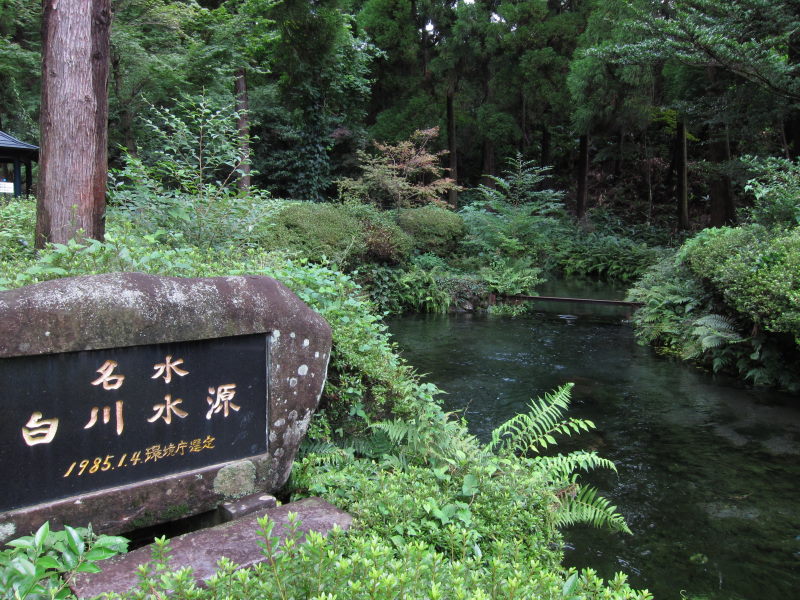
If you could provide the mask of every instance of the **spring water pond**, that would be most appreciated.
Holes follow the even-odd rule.
[[[689,598],[783,600],[800,596],[800,398],[764,391],[750,390],[666,358],[636,344],[631,327],[612,315],[605,322],[579,315],[577,319],[564,319],[550,312],[513,319],[474,314],[402,317],[388,323],[405,359],[448,393],[444,398],[446,409],[464,411],[472,432],[485,441],[494,427],[526,408],[529,399],[573,381],[572,415],[595,421],[596,431],[560,442],[560,450],[595,449],[616,463],[619,474],[595,472],[586,478],[620,509],[634,533],[633,537],[580,526],[565,531],[566,565],[595,568],[605,578],[623,570],[635,586],[649,589],[659,599]],[[566,289],[542,289],[543,294],[614,298],[613,290]]]

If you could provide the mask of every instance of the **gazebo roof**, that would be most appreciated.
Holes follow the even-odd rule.
[[[38,160],[39,147],[23,142],[12,136],[4,132],[0,131],[0,159],[7,159]]]

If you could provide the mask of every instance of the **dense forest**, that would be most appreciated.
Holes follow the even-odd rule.
[[[652,598],[648,592],[631,589],[622,575],[604,583],[592,570],[563,570],[561,528],[583,522],[630,532],[616,508],[578,480],[578,471],[615,466],[592,450],[549,456],[555,435],[589,430],[592,424],[568,416],[570,385],[530,404],[530,412],[501,425],[484,445],[441,408],[436,387],[423,381],[399,356],[382,320],[388,313],[486,310],[505,319],[534,311],[518,297],[530,294],[547,278],[594,278],[618,282],[639,307],[632,319],[638,341],[713,373],[726,373],[751,386],[800,391],[800,2],[792,0],[249,0],[112,0],[108,71],[108,184],[104,192],[103,232],[77,231],[61,244],[35,234],[37,199],[0,199],[0,290],[60,277],[114,271],[138,271],[170,276],[269,275],[282,281],[332,324],[334,345],[326,388],[285,498],[320,494],[355,515],[358,529],[332,550],[320,538],[290,554],[271,573],[246,571],[226,593],[234,597],[282,597],[284,584],[300,597],[436,597],[437,584],[464,598]],[[30,0],[3,0],[0,4],[0,130],[35,145],[53,109],[42,103],[43,8]],[[144,580],[151,591],[210,597],[178,578]],[[352,582],[369,579],[377,588],[354,588]]]
[[[559,188],[568,190],[568,205],[579,218],[593,209],[620,213],[628,223],[656,223],[676,229],[736,222],[737,208],[747,204],[743,183],[753,177],[753,157],[795,158],[800,152],[800,123],[795,105],[799,94],[796,74],[798,9],[794,3],[751,0],[729,3],[706,0],[687,2],[500,1],[362,0],[196,2],[114,0],[111,44],[109,140],[112,166],[124,163],[123,151],[146,157],[158,148],[148,124],[158,106],[173,109],[178,102],[203,96],[210,110],[239,111],[239,127],[249,132],[254,184],[276,196],[304,200],[329,200],[337,196],[337,179],[358,174],[359,151],[371,151],[373,142],[397,143],[418,130],[440,128],[434,149],[449,151],[440,161],[464,189],[490,182],[516,154],[552,169]],[[8,0],[0,13],[2,94],[0,128],[24,140],[38,139],[40,11],[39,3]]]

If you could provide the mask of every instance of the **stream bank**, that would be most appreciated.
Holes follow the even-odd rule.
[[[636,345],[630,326],[608,318],[605,323],[587,318],[564,319],[555,314],[541,313],[516,319],[495,318],[490,315],[409,316],[392,320],[389,325],[407,361],[448,393],[443,402],[448,410],[463,411],[473,433],[486,440],[494,427],[526,408],[527,401],[570,381],[574,382],[573,415],[593,420],[599,429],[560,444],[561,451],[577,448],[594,449],[617,464],[619,474],[594,472],[589,478],[626,518],[635,536],[623,536],[586,528],[567,529],[566,565],[595,567],[604,578],[624,570],[635,587],[646,587],[662,598],[694,597],[714,599],[755,598],[766,600],[790,598],[800,586],[800,515],[796,509],[800,486],[800,414],[795,397],[773,392],[750,389],[654,354],[651,349]],[[614,290],[606,291],[607,296],[618,297]]]

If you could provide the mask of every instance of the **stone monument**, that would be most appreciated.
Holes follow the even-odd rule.
[[[330,354],[331,332],[328,324],[281,283],[266,277],[251,276],[187,279],[127,273],[65,278],[0,293],[0,377],[3,418],[0,422],[0,477],[5,481],[0,496],[0,543],[31,532],[48,519],[53,527],[92,525],[95,531],[119,533],[208,511],[233,498],[280,489],[288,477],[294,457],[321,395]]]

